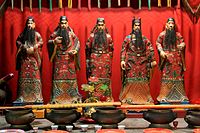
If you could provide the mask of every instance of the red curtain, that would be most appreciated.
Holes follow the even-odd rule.
[[[32,15],[35,19],[36,25],[36,29],[41,35],[44,41],[43,50],[42,77],[43,91],[43,95],[45,103],[48,103],[50,98],[51,92],[52,64],[49,62],[47,50],[47,42],[50,34],[51,34],[58,24],[59,18],[62,15],[66,15],[69,21],[69,25],[73,28],[81,43],[80,58],[81,69],[78,73],[77,71],[79,88],[80,92],[84,95],[84,92],[80,89],[81,84],[86,83],[86,75],[85,52],[85,43],[93,26],[95,25],[97,17],[104,17],[108,30],[109,30],[114,41],[114,52],[112,74],[112,84],[113,94],[115,101],[119,101],[118,97],[122,86],[121,82],[120,63],[120,53],[123,40],[131,31],[132,16],[142,17],[142,32],[153,44],[157,61],[158,61],[158,55],[155,44],[157,38],[159,34],[163,29],[168,17],[174,17],[179,31],[183,35],[187,47],[186,50],[186,60],[187,70],[185,73],[185,89],[191,103],[200,103],[200,73],[199,69],[200,63],[200,54],[199,50],[200,38],[200,22],[193,24],[186,13],[180,9],[170,8],[159,8],[153,7],[151,11],[146,8],[142,8],[142,10],[138,10],[129,8],[103,9],[92,8],[90,11],[86,8],[82,8],[81,10],[64,8],[60,9],[54,8],[52,13],[48,8],[42,8],[42,12],[40,14],[35,7],[31,13],[27,6],[22,13],[18,7],[13,10],[9,7],[0,21],[0,75],[1,77],[13,71],[15,78],[8,82],[12,92],[12,100],[16,100],[17,86],[17,72],[15,69],[15,62],[16,47],[15,42],[18,36],[24,29],[26,17]],[[157,66],[151,83],[151,93],[154,99],[158,96],[160,84],[160,73]]]

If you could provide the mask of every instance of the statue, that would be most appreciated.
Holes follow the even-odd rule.
[[[86,53],[87,73],[87,78],[89,82],[91,80],[89,79],[97,78],[99,83],[95,84],[95,91],[101,96],[106,97],[101,99],[107,101],[111,101],[113,100],[112,95],[111,83],[112,65],[113,50],[114,50],[113,46],[113,42],[110,34],[109,33],[107,28],[106,27],[104,18],[98,18],[95,26],[91,32],[91,33],[86,43]],[[93,84],[93,82],[90,83]]]
[[[79,70],[79,54],[80,44],[79,40],[75,34],[72,29],[68,24],[68,20],[66,16],[61,16],[60,19],[59,25],[55,30],[51,36],[48,42],[48,48],[50,61],[53,62],[53,80],[51,101],[49,102],[54,103],[64,104],[69,103],[77,103],[81,102],[81,97],[78,91],[78,86],[77,81],[76,70]]]
[[[125,38],[123,44],[122,43],[121,57],[122,79],[123,83],[123,87],[121,91],[120,96],[119,98],[122,103],[131,104],[153,104],[153,100],[150,94],[149,80],[150,80],[152,75],[153,69],[156,64],[156,62],[154,56],[154,50],[151,43],[146,37],[142,35],[141,28],[141,19],[139,18],[134,18],[132,21],[132,33]]]
[[[166,23],[165,30],[160,33],[157,39],[156,43],[159,54],[159,60],[160,58],[159,67],[162,74],[161,84],[161,88],[160,93],[157,99],[160,103],[182,103],[180,102],[188,103],[188,99],[185,93],[184,86],[184,71],[186,71],[185,60],[185,45],[184,40],[180,33],[176,32],[175,28],[175,22],[174,18],[168,18],[167,22]]]
[[[16,68],[18,72],[18,85],[17,96],[17,100],[12,103],[15,104],[31,104],[33,103],[38,104],[42,104],[43,102],[42,92],[41,75],[41,71],[40,73],[41,68],[42,54],[42,50],[43,42],[41,36],[35,29],[35,23],[34,18],[30,16],[31,17],[28,17],[26,21],[26,25],[23,32],[19,35],[16,41],[17,48],[16,61]]]

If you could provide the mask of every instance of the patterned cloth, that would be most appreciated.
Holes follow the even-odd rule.
[[[86,44],[87,68],[87,77],[97,77],[100,81],[98,85],[96,86],[99,86],[105,84],[108,86],[108,90],[103,94],[101,95],[105,95],[110,101],[110,97],[112,100],[112,95],[111,82],[110,77],[111,79],[112,67],[113,48],[113,42],[111,37],[109,33],[106,33],[106,44],[99,45],[94,43],[94,32],[92,32],[89,37]],[[96,87],[97,90],[100,88]]]
[[[28,45],[25,47],[30,47],[30,45],[29,43],[25,44],[23,44],[23,38],[21,33],[19,36],[16,42],[18,50],[17,53],[17,68],[19,73],[18,78],[18,97],[16,101],[14,102],[19,103],[43,103],[42,91],[42,87],[40,74],[41,62],[41,56],[42,46],[43,42],[41,36],[38,32],[35,32],[35,41],[36,41],[34,45],[38,44],[39,46],[39,48],[38,49],[34,49],[34,53],[32,54],[28,54],[21,48],[25,46],[23,45]]]
[[[142,37],[143,41],[143,47],[139,46],[137,48],[135,44],[136,38],[134,34],[126,36],[126,37],[123,43],[121,53],[121,61],[125,61],[126,65],[125,71],[123,71],[123,88],[120,94],[119,100],[120,99],[122,103],[135,104],[149,104],[153,103],[153,101],[150,94],[149,81],[151,73],[151,62],[155,61],[154,56],[154,51],[152,46],[149,40],[144,36]]]
[[[161,88],[160,93],[157,99],[160,102],[181,102],[188,101],[188,99],[186,96],[184,88],[184,73],[183,73],[185,70],[185,47],[183,50],[179,50],[177,47],[177,45],[181,44],[185,46],[185,44],[183,38],[180,33],[176,32],[176,41],[175,45],[171,45],[169,46],[165,44],[165,39],[166,31],[164,31],[160,33],[156,42],[157,47],[159,54],[162,50],[163,51],[168,54],[168,55],[167,59],[163,59],[161,56],[160,59],[159,66],[161,70],[162,74]]]
[[[68,27],[67,30],[67,31],[69,35],[70,42],[67,46],[67,48],[65,48],[61,45],[63,44],[57,44],[57,47],[54,47],[53,50],[56,50],[56,53],[53,59],[53,83],[52,90],[51,103],[57,103],[61,104],[72,103],[80,102],[81,98],[81,97],[78,91],[77,78],[76,73],[76,69],[78,68],[77,64],[78,60],[77,57],[79,55],[73,55],[74,54],[70,53],[70,50],[76,50],[78,54],[79,48],[80,50],[80,45],[79,41],[77,37],[74,33],[72,29]],[[47,45],[54,46],[53,40],[58,36],[58,33],[55,31],[50,37],[49,44]]]

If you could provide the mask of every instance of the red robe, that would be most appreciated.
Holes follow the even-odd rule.
[[[18,51],[16,56],[17,58],[16,65],[17,63],[17,69],[19,73],[18,78],[18,93],[17,100],[13,103],[43,103],[42,91],[42,87],[40,74],[41,64],[41,60],[42,46],[43,42],[41,36],[38,32],[35,32],[35,43],[34,45],[38,44],[38,49],[34,49],[34,53],[33,54],[29,54],[25,52],[22,48],[25,44],[23,44],[23,39],[22,34],[18,37],[16,43]],[[30,47],[30,45],[31,44],[27,43],[27,47]]]
[[[168,45],[165,44],[165,39],[166,31],[164,31],[160,33],[156,42],[157,48],[159,53],[162,51],[170,55],[166,58],[168,59],[163,59],[161,56],[159,64],[162,75],[162,77],[160,93],[157,99],[160,102],[176,102],[174,103],[181,102],[188,102],[188,99],[185,93],[184,84],[184,73],[182,73],[186,70],[185,65],[185,47],[183,50],[179,50],[177,47],[177,45],[182,44],[185,46],[184,40],[180,33],[176,32],[176,41],[175,45],[169,45],[171,46],[169,49]]]
[[[96,91],[94,95],[101,98],[100,99],[105,96],[105,99],[102,98],[102,100],[106,100],[108,101],[112,100],[111,78],[112,69],[112,65],[113,50],[113,42],[111,36],[106,31],[106,43],[101,45],[99,44],[95,44],[94,42],[95,38],[94,37],[95,33],[92,32],[89,37],[86,44],[87,71],[87,77],[95,77],[99,79],[99,83],[96,86]],[[99,87],[104,84],[108,86],[108,89],[105,91],[101,91]]]
[[[123,75],[122,73],[124,83],[123,84],[123,88],[121,91],[120,96],[119,98],[121,102],[131,104],[151,104],[154,102],[153,101],[150,94],[149,82],[151,69],[151,62],[155,61],[154,56],[154,51],[152,46],[149,40],[144,36],[142,37],[143,41],[143,47],[139,46],[138,48],[135,44],[136,39],[134,34],[127,36],[126,37],[123,43],[121,53],[121,61],[125,61],[126,65],[125,71],[123,71]]]
[[[54,45],[53,40],[58,36],[56,31],[50,37],[49,44],[47,45],[53,46],[55,51],[50,57],[52,59],[53,63],[53,83],[52,90],[51,103],[60,103],[58,104],[74,103],[79,102],[81,99],[80,95],[78,91],[77,79],[76,72],[76,68],[79,66],[76,66],[77,58],[78,55],[75,55],[71,54],[70,51],[71,50],[76,50],[78,54],[80,48],[80,44],[78,39],[76,35],[74,33],[72,29],[68,27],[67,29],[68,35],[69,33],[70,42],[67,46],[67,49],[63,48],[62,44],[57,44],[57,47],[54,47]]]

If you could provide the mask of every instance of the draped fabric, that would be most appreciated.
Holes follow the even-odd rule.
[[[200,51],[199,53],[200,45],[200,22],[194,25],[184,10],[173,8],[169,8],[162,6],[162,8],[153,7],[149,11],[147,7],[142,7],[141,10],[129,8],[116,8],[102,9],[92,8],[89,11],[83,3],[82,9],[69,9],[65,6],[61,9],[53,6],[53,11],[49,12],[49,6],[42,8],[42,12],[40,13],[37,8],[33,8],[32,12],[30,12],[29,7],[25,6],[23,13],[15,5],[13,11],[9,6],[0,22],[0,77],[12,72],[16,75],[9,83],[12,93],[12,100],[16,100],[17,84],[17,72],[15,68],[16,59],[15,55],[17,50],[15,43],[17,37],[23,30],[27,16],[32,15],[35,19],[36,25],[36,29],[41,35],[44,42],[42,52],[43,52],[42,67],[42,87],[44,102],[48,103],[50,99],[52,80],[52,64],[49,62],[47,48],[47,44],[48,38],[58,24],[60,15],[65,15],[68,17],[69,23],[78,37],[81,45],[80,52],[80,62],[81,70],[77,73],[78,77],[77,79],[80,93],[84,95],[86,94],[80,89],[82,84],[87,83],[86,78],[86,69],[85,46],[88,37],[91,30],[95,24],[98,17],[104,17],[106,25],[112,36],[114,44],[112,75],[111,80],[112,80],[113,96],[115,101],[119,101],[119,94],[122,87],[120,65],[120,52],[122,47],[122,43],[126,35],[127,35],[132,31],[131,28],[132,17],[134,16],[142,18],[142,32],[152,43],[155,50],[156,48],[156,40],[159,34],[163,29],[168,17],[174,17],[177,25],[178,30],[184,38],[186,45],[186,64],[187,70],[185,73],[185,85],[186,93],[191,103],[200,103],[200,73],[199,69],[200,63]],[[159,93],[160,87],[160,72],[156,66],[150,87],[151,95],[155,101]],[[155,56],[158,63],[158,53],[155,52]]]

